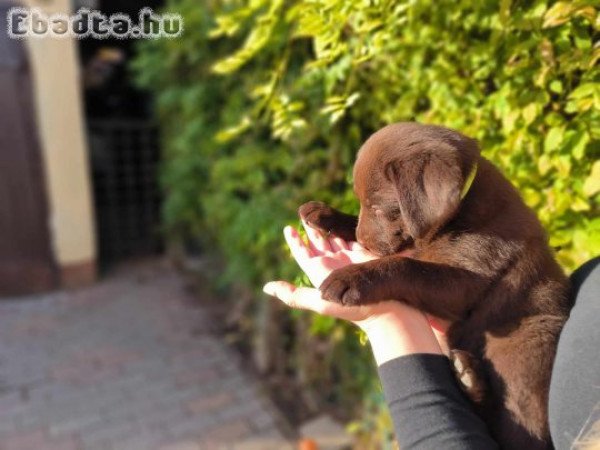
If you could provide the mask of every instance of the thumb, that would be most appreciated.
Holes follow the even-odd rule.
[[[266,293],[279,299],[291,308],[304,309],[322,313],[329,303],[322,299],[320,293],[317,289],[304,287],[298,287],[290,283],[283,281],[273,281],[264,285],[263,290]]]
[[[265,284],[263,288],[263,292],[267,294],[275,297],[279,299],[291,307],[298,307],[294,299],[294,293],[297,289],[296,285],[283,281],[273,281]]]

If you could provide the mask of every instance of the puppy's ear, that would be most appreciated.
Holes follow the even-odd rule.
[[[436,143],[435,149],[425,149],[392,161],[386,165],[385,170],[386,177],[394,188],[397,194],[401,214],[408,232],[415,239],[419,239],[436,231],[457,213],[461,200],[461,193],[478,156],[478,151],[472,154],[462,155],[448,143]]]

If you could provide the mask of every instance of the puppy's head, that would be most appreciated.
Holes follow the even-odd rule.
[[[385,127],[374,134],[361,146],[354,168],[354,190],[361,204],[357,234],[358,241],[377,255],[387,255],[400,252],[434,233],[455,216],[459,208],[463,188],[479,157],[479,149],[475,141],[455,131],[436,126],[413,123],[398,123]]]

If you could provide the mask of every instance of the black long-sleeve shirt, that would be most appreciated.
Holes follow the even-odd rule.
[[[489,434],[486,425],[473,410],[468,400],[457,385],[446,356],[427,354],[414,354],[389,361],[379,366],[379,373],[388,405],[393,419],[397,439],[402,450],[413,449],[497,449],[498,445]],[[572,277],[576,299],[575,305],[561,335],[553,371],[550,392],[549,416],[552,440],[557,450],[570,448],[574,440],[584,435],[600,418],[600,258],[596,258],[577,271]]]
[[[395,427],[397,439],[402,450],[415,449],[494,449],[499,447],[490,436],[485,424],[473,410],[468,400],[458,386],[451,370],[449,361],[444,355],[416,354],[398,358],[382,364],[379,368],[379,373]]]

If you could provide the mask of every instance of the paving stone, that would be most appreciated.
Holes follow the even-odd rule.
[[[76,436],[71,435],[69,436],[63,436],[59,438],[53,438],[45,440],[44,444],[38,450],[79,450],[82,448],[82,444]]]
[[[46,442],[46,434],[44,428],[38,428],[12,434],[0,440],[0,448],[7,450],[29,450],[43,447]]]
[[[213,442],[235,442],[241,438],[246,437],[251,433],[251,429],[248,423],[243,420],[236,420],[236,421],[227,423],[213,428],[205,433],[202,439],[208,443]]]
[[[177,442],[161,447],[160,450],[203,450],[199,442],[185,440],[183,441]]]
[[[177,409],[165,409],[153,411],[149,411],[135,418],[136,422],[140,425],[141,428],[153,430],[159,430],[163,434],[167,434],[167,426],[169,425],[182,423],[189,419],[188,415],[182,407]]]
[[[167,432],[169,436],[179,439],[190,437],[201,437],[211,429],[219,426],[218,418],[212,415],[206,414],[204,415],[200,415],[188,417],[182,420],[168,424],[167,427]]]
[[[99,413],[94,415],[84,416],[75,417],[69,420],[58,422],[50,426],[49,429],[50,434],[54,436],[72,432],[77,431],[83,428],[88,427],[95,424],[102,423],[103,419]]]
[[[164,442],[169,438],[164,431],[156,430],[151,430],[145,429],[135,435],[128,438],[113,440],[111,443],[112,450],[135,450],[156,449],[162,446]]]
[[[231,450],[294,450],[295,447],[279,438],[250,438],[242,442],[235,443],[231,446]]]
[[[98,424],[98,426],[94,428],[87,428],[81,432],[83,443],[89,444],[103,442],[111,442],[130,438],[136,435],[140,430],[138,424],[132,421],[125,421],[127,422],[117,423],[111,422]]]
[[[264,430],[268,428],[275,427],[275,420],[272,414],[268,412],[263,410],[252,416],[251,421],[253,428],[260,430]]]
[[[277,449],[285,449],[287,442],[277,427],[277,417],[261,392],[259,382],[241,368],[239,355],[218,337],[209,333],[211,319],[198,299],[191,298],[178,275],[161,261],[152,261],[118,271],[89,288],[0,301],[0,449],[55,450],[187,450],[186,445],[195,450],[229,449],[250,441],[248,450],[262,442],[279,442]]]
[[[175,375],[175,379],[178,386],[185,386],[203,384],[209,382],[213,382],[218,380],[220,376],[219,371],[209,367],[208,368],[194,369],[185,369],[181,371]]]
[[[18,429],[17,423],[14,419],[12,420],[6,420],[0,421],[0,438],[4,435],[11,434],[15,433]]]
[[[236,403],[228,407],[226,405],[218,410],[218,416],[223,421],[240,418],[249,418],[252,422],[255,417],[262,412],[268,413],[265,409],[265,405],[260,399],[256,398],[242,403]]]
[[[224,392],[220,392],[209,396],[202,396],[199,398],[191,400],[186,405],[189,410],[192,414],[196,414],[212,412],[216,413],[234,402],[234,398],[230,393]]]

